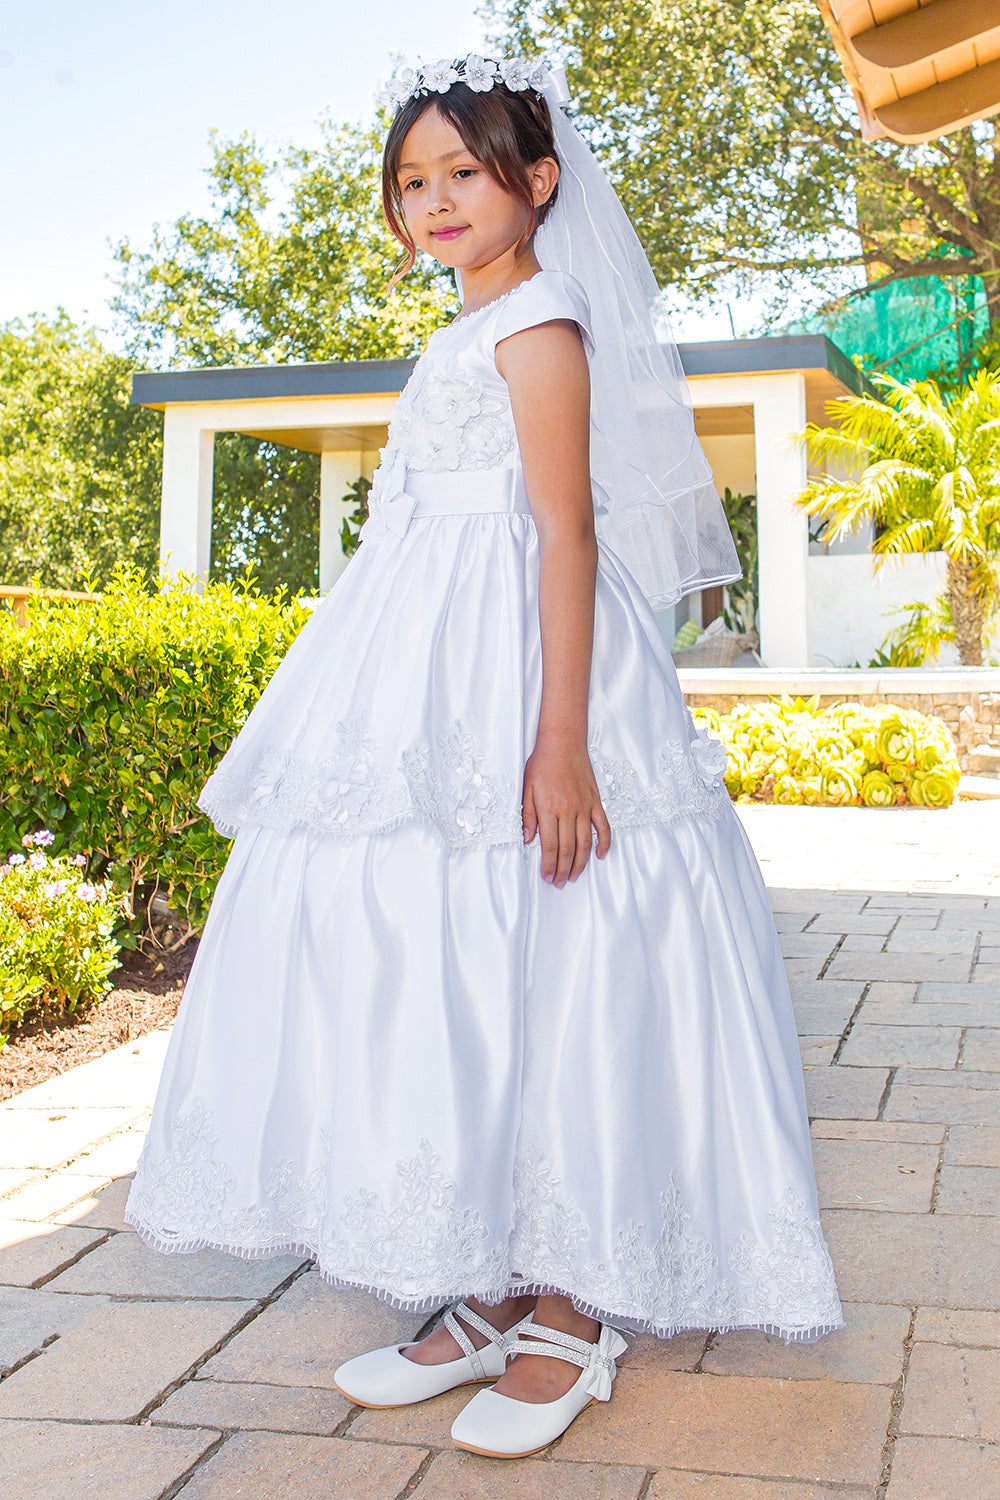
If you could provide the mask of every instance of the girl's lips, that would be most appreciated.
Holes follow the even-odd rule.
[[[461,226],[459,227],[452,226],[432,232],[435,239],[450,240],[455,238],[466,231],[468,226]]]

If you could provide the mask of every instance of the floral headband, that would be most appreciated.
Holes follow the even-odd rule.
[[[474,92],[488,92],[498,83],[514,93],[530,88],[540,93],[553,78],[545,61],[540,59],[509,58],[498,61],[485,59],[477,54],[470,54],[453,64],[445,59],[418,69],[406,68],[387,83],[378,96],[379,106],[396,113],[407,100],[420,94],[446,93],[455,82],[463,82]]]

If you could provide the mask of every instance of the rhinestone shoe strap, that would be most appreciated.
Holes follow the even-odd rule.
[[[457,1319],[461,1318],[470,1326],[506,1351],[508,1347],[507,1337],[491,1325],[463,1301],[444,1313],[443,1324],[469,1360],[477,1378],[483,1380],[488,1378],[481,1361],[480,1354]]]
[[[585,1369],[590,1365],[595,1351],[595,1344],[549,1327],[531,1322],[524,1331],[531,1334],[530,1338],[518,1337],[509,1344],[511,1353],[539,1354],[567,1360]],[[539,1339],[533,1337],[537,1332]]]

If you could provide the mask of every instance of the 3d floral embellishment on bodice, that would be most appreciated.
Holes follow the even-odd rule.
[[[451,361],[446,368],[441,361],[424,356],[401,395],[389,427],[389,442],[382,452],[383,468],[394,467],[402,460],[411,472],[440,473],[464,469],[481,470],[504,466],[516,451],[516,434],[509,400],[505,388],[492,390],[479,378]]]

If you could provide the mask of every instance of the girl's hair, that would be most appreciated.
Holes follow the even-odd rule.
[[[417,247],[406,223],[402,193],[397,176],[403,143],[410,129],[427,109],[433,106],[454,126],[467,149],[497,182],[525,204],[531,218],[517,246],[518,251],[529,241],[556,201],[558,182],[547,202],[535,207],[531,185],[531,168],[546,156],[557,160],[549,109],[545,99],[529,88],[514,92],[497,81],[492,89],[478,93],[459,80],[443,94],[414,95],[401,106],[390,127],[383,152],[382,177],[383,210],[388,227],[405,249],[390,281],[390,287],[414,267]]]

